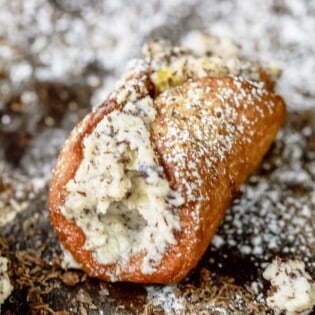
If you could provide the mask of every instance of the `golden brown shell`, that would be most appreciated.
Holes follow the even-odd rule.
[[[115,280],[148,283],[174,283],[182,279],[197,263],[205,251],[216,231],[228,207],[241,185],[259,164],[269,148],[284,120],[285,106],[282,98],[273,94],[267,87],[255,85],[239,78],[226,77],[216,78],[208,77],[189,81],[178,87],[167,90],[154,100],[158,115],[152,125],[151,136],[158,157],[172,188],[181,190],[185,201],[184,205],[174,210],[180,214],[181,229],[177,235],[177,244],[167,250],[160,264],[152,274],[142,274],[141,269],[143,255],[133,256],[127,266],[109,265],[101,265],[93,257],[93,253],[84,249],[85,236],[82,230],[76,225],[74,220],[67,220],[60,211],[67,194],[65,187],[68,181],[72,179],[82,159],[82,139],[91,132],[104,115],[120,107],[113,101],[105,102],[86,117],[72,132],[59,157],[51,183],[49,200],[52,222],[64,246],[74,257],[89,275],[105,280],[112,280],[115,274]]]

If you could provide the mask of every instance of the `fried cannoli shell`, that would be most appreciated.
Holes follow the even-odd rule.
[[[258,166],[271,145],[285,118],[285,105],[281,97],[273,94],[268,87],[258,87],[244,80],[230,77],[213,78],[208,77],[189,81],[178,87],[169,89],[157,97],[154,101],[157,112],[157,116],[151,127],[151,138],[157,155],[172,189],[181,191],[185,201],[178,209],[181,227],[176,233],[177,244],[168,248],[159,264],[152,273],[146,274],[141,271],[141,267],[145,253],[131,257],[128,264],[117,268],[117,264],[106,265],[98,263],[91,251],[84,249],[85,237],[84,232],[78,227],[73,219],[67,220],[59,208],[64,204],[67,193],[65,186],[74,176],[82,159],[82,141],[85,136],[91,133],[99,121],[106,115],[119,107],[115,102],[109,101],[98,107],[85,118],[73,131],[63,148],[56,165],[51,183],[49,199],[51,218],[53,224],[63,245],[72,255],[86,273],[93,277],[108,281],[113,279],[111,275],[116,274],[115,280],[143,283],[175,283],[184,278],[192,268],[196,266],[212,239],[226,211],[241,185]]]

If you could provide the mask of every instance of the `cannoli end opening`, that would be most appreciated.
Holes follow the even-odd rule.
[[[102,119],[91,133],[84,138],[82,146],[83,158],[75,175],[66,185],[67,196],[64,203],[61,207],[62,214],[68,219],[74,219],[76,223],[82,230],[86,237],[84,249],[91,251],[95,260],[100,264],[106,265],[118,263],[126,266],[132,256],[145,253],[140,270],[144,273],[152,273],[161,260],[167,248],[177,242],[173,232],[180,229],[179,213],[175,213],[174,208],[182,203],[181,195],[171,190],[162,168],[158,163],[150,138],[150,134],[143,119],[119,110],[114,110]]]

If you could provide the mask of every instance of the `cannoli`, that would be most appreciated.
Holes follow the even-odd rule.
[[[108,281],[126,281],[142,283],[174,283],[182,280],[201,258],[214,235],[229,205],[238,192],[241,185],[257,167],[270,147],[285,118],[285,104],[281,97],[274,94],[273,87],[277,69],[262,68],[259,64],[242,59],[235,53],[226,55],[223,50],[228,46],[215,39],[204,53],[158,41],[147,44],[143,52],[143,58],[133,61],[125,75],[102,104],[98,106],[76,126],[63,147],[54,170],[50,188],[49,201],[51,220],[63,246],[78,266],[91,276]]]

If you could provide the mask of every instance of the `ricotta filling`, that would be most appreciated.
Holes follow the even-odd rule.
[[[263,277],[271,282],[271,286],[270,295],[267,299],[267,305],[274,310],[276,314],[285,314],[289,315],[302,314],[306,315],[312,312],[313,307],[315,304],[315,282],[305,270],[305,266],[302,261],[294,260],[290,260],[286,262],[282,262],[278,257],[266,268],[263,274]]]
[[[77,224],[84,232],[86,236],[85,248],[94,252],[95,259],[102,264],[110,264],[118,262],[122,264],[127,264],[131,256],[141,253],[146,253],[141,270],[145,273],[151,273],[160,261],[167,247],[177,243],[173,232],[180,229],[180,220],[175,208],[183,203],[180,194],[172,191],[162,169],[158,164],[151,142],[149,130],[142,118],[119,110],[114,110],[100,121],[92,133],[84,138],[83,143],[84,157],[73,179],[65,186],[69,193],[62,210],[66,218],[75,218]]]

